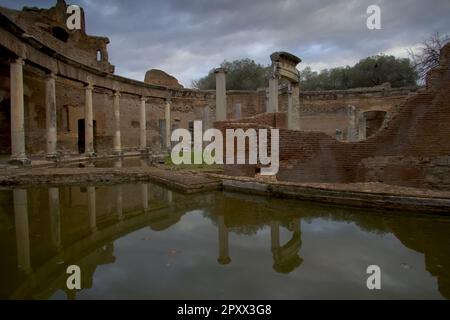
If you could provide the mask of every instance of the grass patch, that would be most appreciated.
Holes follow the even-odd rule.
[[[193,152],[188,152],[192,164],[183,164],[177,165],[173,163],[170,155],[167,156],[164,164],[168,167],[175,170],[191,169],[192,170],[216,170],[223,169],[223,165],[221,164],[215,164],[209,165],[204,162],[205,158],[205,156],[210,158],[208,159],[210,160],[214,157],[210,155],[203,155],[203,153],[201,153],[203,161],[203,163],[201,164],[194,164],[194,159],[195,153]],[[184,153],[183,156],[187,156]]]

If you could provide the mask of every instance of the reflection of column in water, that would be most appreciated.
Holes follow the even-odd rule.
[[[122,190],[122,186],[116,186],[116,214],[118,219],[121,220],[123,219],[123,203]]]
[[[88,210],[89,214],[89,224],[91,232],[96,232],[97,230],[96,217],[96,192],[95,187],[91,186],[90,185],[87,189]]]
[[[141,158],[140,159],[140,163],[141,167],[147,167],[148,165],[147,159]]]
[[[172,204],[173,200],[173,194],[171,190],[166,190],[167,202],[168,204]]]
[[[143,210],[147,210],[148,208],[148,184],[142,184],[141,186],[142,202]]]
[[[218,222],[219,244],[219,255],[218,262],[223,265],[229,264],[231,262],[231,258],[229,256],[228,230],[225,224],[225,220],[224,216],[219,216],[218,218]]]
[[[123,159],[119,158],[115,160],[114,163],[114,167],[117,168],[122,168],[122,160]]]
[[[271,225],[271,249],[272,251],[276,250],[280,248],[280,226],[279,222],[272,222]]]
[[[30,250],[29,231],[28,211],[27,204],[27,191],[25,190],[17,189],[13,191],[14,204],[15,224],[17,251],[18,267],[22,270],[27,273],[31,272]]]
[[[61,241],[61,226],[60,209],[59,188],[48,188],[49,204],[50,219],[51,227],[51,235],[52,243],[58,250],[61,249],[62,244]]]

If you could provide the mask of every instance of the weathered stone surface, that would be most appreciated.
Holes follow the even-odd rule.
[[[73,185],[90,183],[103,184],[120,184],[132,182],[138,182],[149,181],[159,183],[169,188],[173,189],[186,193],[193,193],[217,190],[221,187],[221,182],[219,178],[210,177],[205,174],[199,173],[194,173],[185,170],[181,171],[174,171],[153,167],[144,166],[142,167],[116,168],[97,168],[93,167],[77,168],[36,168],[25,170],[11,170],[0,174],[0,185],[5,186],[24,186],[47,185]]]
[[[152,69],[148,71],[147,71],[145,75],[145,78],[144,82],[148,84],[158,85],[162,86],[178,88],[183,88],[183,87],[178,81],[176,78],[161,70],[156,69]]]
[[[344,184],[322,183],[302,183],[276,182],[265,182],[257,181],[253,178],[243,177],[234,177],[219,175],[214,175],[224,180],[223,181],[224,190],[239,191],[252,194],[266,195],[303,200],[323,202],[342,205],[348,205],[360,207],[372,207],[376,208],[380,207],[401,210],[409,210],[434,213],[439,213],[448,215],[450,207],[450,192],[443,192],[401,187],[377,183],[360,183]]]

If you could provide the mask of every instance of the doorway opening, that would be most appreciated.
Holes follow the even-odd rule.
[[[78,150],[79,154],[84,154],[86,150],[85,141],[85,119],[79,119],[78,122]],[[94,151],[95,153],[97,149],[96,142],[97,131],[96,128],[96,122],[94,119],[93,124],[93,135]]]
[[[0,106],[0,154],[5,155],[11,155],[11,117],[10,98],[1,101]]]

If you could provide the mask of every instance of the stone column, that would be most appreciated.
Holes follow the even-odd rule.
[[[298,83],[289,83],[288,90],[288,104],[287,121],[287,125],[289,130],[301,130],[300,101],[300,96],[299,98],[300,91]]]
[[[118,155],[122,155],[121,137],[120,122],[120,92],[116,91],[114,94],[113,108],[114,110],[114,118],[115,122],[113,144],[113,154]]]
[[[17,253],[18,265],[19,269],[23,271],[28,274],[31,273],[30,245],[29,232],[28,208],[27,197],[27,191],[20,189],[13,189],[14,206],[15,228],[17,249]]]
[[[227,109],[226,86],[226,70],[223,68],[219,68],[215,70],[216,78],[216,121],[223,121],[227,120]]]
[[[235,105],[235,118],[236,120],[240,120],[242,117],[242,105],[239,103]]]
[[[45,99],[46,107],[46,116],[47,148],[47,155],[46,155],[48,159],[55,159],[57,156],[56,147],[57,149],[57,122],[56,99],[56,89],[55,82],[56,76],[53,72],[47,76],[46,83]]]
[[[358,112],[358,140],[364,140],[367,138],[367,134],[366,132],[367,128],[365,115],[364,112],[360,112],[362,111]]]
[[[336,140],[341,141],[343,141],[343,134],[342,130],[336,129],[336,131],[335,136]]]
[[[145,97],[141,97],[140,117],[140,151],[144,153],[147,151],[146,122],[146,99]]]
[[[96,232],[97,230],[96,217],[96,191],[94,186],[88,186],[87,189],[88,210],[89,216],[89,224],[91,232]]]
[[[149,206],[148,205],[148,184],[143,184],[142,183],[141,188],[142,203],[143,209],[144,211],[148,210]]]
[[[121,158],[117,158],[114,162],[114,168],[122,168],[123,164],[123,163]]]
[[[225,220],[223,215],[222,217],[222,215],[218,217],[219,249],[219,255],[218,262],[223,265],[229,264],[231,262],[231,258],[229,256],[229,245],[228,234],[228,230],[225,224]]]
[[[93,92],[94,86],[89,82],[85,88],[85,152],[86,156],[91,156],[95,155],[94,146],[93,118]]]
[[[356,123],[357,121],[356,108],[353,106],[349,105],[348,108],[348,120],[347,137],[347,141],[350,142],[356,141],[358,132],[357,133],[358,127]]]
[[[278,103],[279,83],[279,79],[277,75],[272,75],[269,79],[269,99],[268,104],[267,113],[274,113],[278,112]]]
[[[61,235],[60,201],[59,200],[59,188],[48,188],[49,206],[50,219],[51,229],[51,236],[52,242],[55,248],[59,250],[62,248]]]
[[[165,136],[166,146],[165,146],[170,153],[171,145],[171,100],[169,99],[166,100],[165,109]]]
[[[123,218],[123,200],[122,185],[121,187],[120,185],[115,187],[116,189],[116,215],[118,220],[122,220]]]
[[[271,248],[272,252],[279,249],[280,245],[280,226],[279,222],[272,222],[271,225]]]
[[[169,205],[172,204],[173,200],[173,192],[171,190],[167,190],[166,197],[167,202]]]
[[[26,155],[25,146],[24,117],[24,98],[23,75],[23,68],[24,62],[22,58],[18,58],[10,62],[10,67],[11,111],[11,150],[12,148],[11,163],[27,164],[30,162]]]
[[[210,128],[209,110],[209,106],[205,106],[203,109],[202,119],[203,125],[204,130],[206,130]]]

